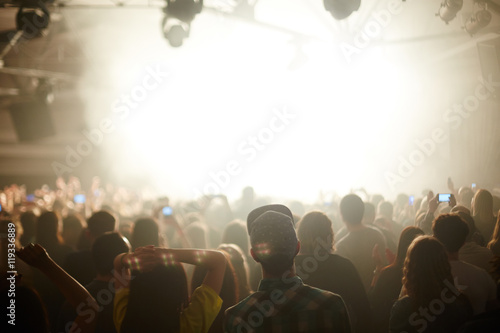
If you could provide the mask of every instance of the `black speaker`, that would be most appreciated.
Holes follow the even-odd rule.
[[[482,74],[486,81],[487,80],[491,74],[493,82],[500,82],[500,37],[490,40],[477,43],[478,51]],[[500,92],[496,92],[497,97]]]
[[[35,101],[25,101],[12,104],[10,108],[10,113],[17,135],[19,141],[31,141],[55,135],[55,131],[49,107],[46,103]]]

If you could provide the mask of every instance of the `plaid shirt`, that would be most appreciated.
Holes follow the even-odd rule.
[[[285,279],[265,279],[260,282],[259,290],[232,307],[227,309],[225,313],[224,333],[248,333],[281,332],[285,333],[306,332],[351,332],[348,313],[341,297],[333,293],[305,285],[298,276]]]

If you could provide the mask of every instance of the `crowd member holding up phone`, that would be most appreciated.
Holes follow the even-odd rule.
[[[222,286],[226,265],[226,257],[218,251],[191,249],[174,249],[147,247],[137,248],[134,253],[127,253],[116,256],[114,265],[115,271],[119,275],[115,280],[116,295],[114,301],[114,321],[117,332],[121,333],[132,332],[146,332],[150,333],[159,332],[207,332],[220,310],[222,303],[219,293]],[[201,286],[195,289],[188,303],[188,288],[186,275],[181,263],[203,266],[208,271]]]
[[[447,201],[451,209],[457,205],[455,197],[453,193],[443,194],[438,194],[434,196],[433,192],[431,191],[427,194],[428,205],[428,209],[426,213],[424,218],[420,221],[420,225],[417,226],[422,229],[427,235],[432,235],[432,225],[434,218],[435,213],[440,204]]]

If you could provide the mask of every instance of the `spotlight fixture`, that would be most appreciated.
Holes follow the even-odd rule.
[[[191,23],[197,14],[201,13],[203,6],[203,0],[166,0],[167,6],[164,8],[165,16],[162,22],[162,28],[164,36],[172,47],[179,47],[183,45],[183,41],[189,36]]]
[[[323,0],[325,9],[337,20],[341,20],[346,18],[350,16],[353,12],[358,10],[360,6],[361,0]]]
[[[446,24],[455,18],[457,13],[462,9],[463,5],[463,0],[444,0],[442,3],[436,16],[440,16],[440,17]]]
[[[47,28],[50,22],[50,13],[45,5],[42,1],[34,2],[36,1],[25,1],[19,8],[16,17],[16,26],[18,31],[23,31],[24,37],[29,38],[33,38],[39,36],[43,30]]]
[[[476,12],[465,22],[464,27],[465,31],[471,35],[472,36],[478,32],[480,30],[485,27],[490,23],[492,18],[492,14],[485,8],[482,9]]]

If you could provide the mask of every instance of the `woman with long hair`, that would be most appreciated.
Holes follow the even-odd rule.
[[[390,332],[399,333],[403,331],[410,332],[437,332],[441,333],[454,332],[466,321],[472,317],[472,308],[468,300],[454,285],[450,266],[445,247],[436,239],[429,236],[420,236],[414,240],[408,249],[403,270],[403,292],[404,296],[397,301],[392,308],[390,322]]]
[[[423,230],[417,227],[409,226],[402,231],[399,241],[396,258],[393,263],[383,268],[375,282],[369,295],[370,300],[374,314],[373,319],[374,325],[373,332],[388,332],[389,324],[390,311],[394,303],[398,298],[402,287],[403,267],[408,248],[415,238],[424,234]]]
[[[495,256],[500,256],[500,210],[497,215],[497,219],[495,227],[491,241],[488,243],[487,247],[492,251]]]
[[[235,269],[232,264],[230,254],[219,246],[218,250],[220,251],[225,255],[227,262],[226,270],[224,276],[223,282],[220,293],[220,297],[223,302],[219,312],[212,324],[208,332],[211,333],[219,333],[223,325],[224,313],[226,309],[236,304],[240,301],[238,285],[238,280]],[[194,290],[202,285],[203,280],[207,273],[206,268],[200,266],[196,266],[193,272],[191,283],[191,290]]]
[[[153,333],[158,332],[164,333],[169,332],[181,333],[186,332],[207,332],[220,310],[223,301],[219,296],[222,286],[226,265],[226,258],[223,253],[216,251],[193,249],[174,249],[146,247],[136,249],[135,253],[126,253],[118,255],[115,259],[115,289],[117,290],[114,301],[114,321],[116,330],[120,333],[141,332]],[[186,275],[181,263],[185,263],[204,267],[207,271],[201,286],[194,291],[189,299]]]
[[[476,227],[480,232],[484,238],[486,243],[489,243],[492,238],[493,233],[495,226],[496,218],[493,213],[493,198],[490,192],[481,188],[479,191],[477,191],[473,198],[472,205],[472,216],[474,219]]]

